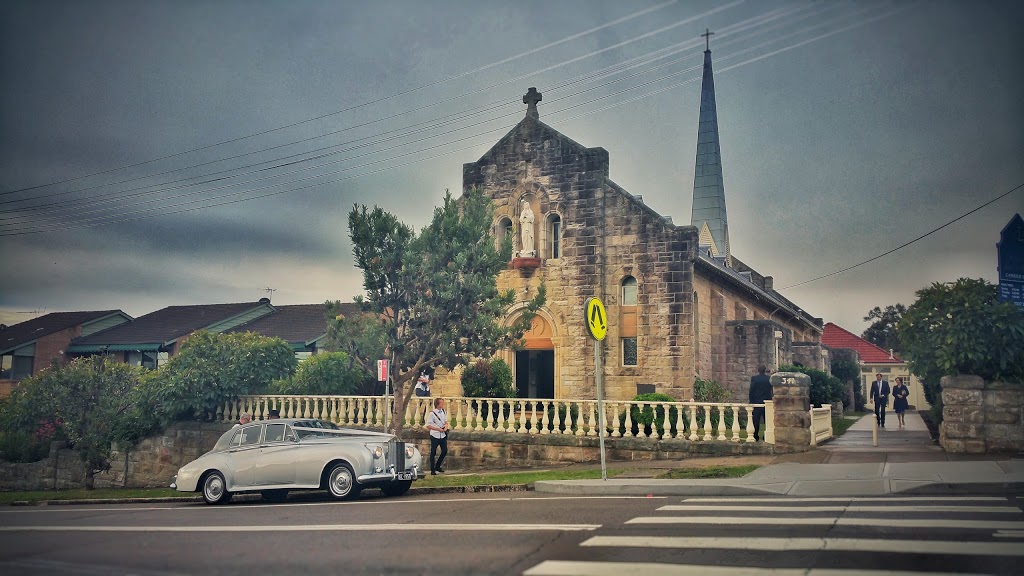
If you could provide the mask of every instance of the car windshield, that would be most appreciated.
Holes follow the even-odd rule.
[[[340,427],[329,421],[317,420],[308,420],[306,421],[296,421],[293,425],[296,433],[300,439],[310,437],[323,437],[334,436],[325,430],[340,430]]]

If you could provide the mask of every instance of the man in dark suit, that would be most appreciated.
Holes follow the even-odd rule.
[[[888,382],[884,380],[882,374],[876,374],[876,379],[871,386],[869,396],[874,404],[874,409],[876,418],[876,422],[879,426],[884,428],[886,409],[890,392],[890,387]]]
[[[771,385],[770,378],[766,373],[767,367],[761,364],[758,368],[758,374],[751,378],[749,394],[749,404],[762,404],[773,397],[773,390]],[[759,440],[760,425],[765,415],[765,408],[763,406],[753,408],[753,415],[754,436],[755,442]]]

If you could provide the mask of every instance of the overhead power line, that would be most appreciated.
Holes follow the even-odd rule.
[[[738,0],[732,3],[718,7],[698,15],[685,18],[673,23],[614,44],[546,67],[513,77],[506,78],[499,82],[458,94],[446,99],[439,99],[415,108],[380,118],[324,133],[319,135],[214,160],[179,168],[171,169],[124,179],[112,183],[98,184],[81,188],[30,197],[5,200],[0,200],[0,205],[13,204],[67,195],[141,180],[236,159],[307,142],[403,116],[437,106],[445,102],[449,102],[485,92],[489,90],[563,67],[630,44],[646,39],[735,6],[744,0]],[[722,36],[732,34],[760,23],[777,19],[806,9],[806,5],[801,7],[779,9],[765,13],[726,27],[721,32]],[[486,66],[452,77],[423,86],[432,86],[451,79],[459,78],[494,65],[511,61],[528,54],[531,54],[621,22],[614,21],[605,25],[585,31]],[[272,159],[266,161],[211,173],[206,176],[230,172],[276,161]],[[205,176],[195,176],[127,190],[132,191],[204,177]],[[286,156],[283,158],[292,158],[330,148],[325,147]],[[6,212],[15,212],[24,211],[20,207],[3,211]],[[163,159],[159,158],[154,160],[132,165],[136,166]],[[503,99],[502,106],[515,103]],[[360,107],[356,106],[333,114],[337,114]],[[176,156],[201,149],[195,149],[175,155]],[[387,97],[373,102],[379,102],[392,97]],[[214,144],[202,149],[211,148],[218,145]],[[104,173],[118,170],[118,168],[105,171]],[[737,26],[739,30],[728,30]],[[245,137],[249,138],[258,134]],[[264,134],[272,131],[259,133]],[[357,140],[364,140],[370,137]],[[344,143],[335,146],[348,144]],[[286,128],[287,126],[275,130]]]
[[[427,121],[334,145],[252,164],[185,178],[76,199],[66,200],[24,207],[0,210],[0,214],[7,214],[39,211],[49,207],[56,207],[64,211],[75,211],[76,216],[82,215],[80,207],[100,204],[108,199],[122,201],[179,189],[215,183],[250,174],[266,172],[291,165],[307,162],[382,143],[397,140],[407,136],[440,127],[453,121],[471,117],[480,113],[516,105],[516,103],[503,100],[499,103],[479,107],[473,110],[451,114],[440,119]],[[544,93],[554,92],[581,82],[620,73],[684,51],[701,43],[691,40],[654,51],[579,77],[548,89]],[[427,140],[520,113],[516,111],[395,146],[285,173],[275,174],[242,182],[236,182],[208,190],[207,192],[284,176],[344,161],[394,149],[410,144]],[[735,34],[791,14],[794,10],[777,10],[722,28],[722,36]],[[554,102],[577,96],[587,92],[677,63],[693,55],[689,54],[682,58],[678,58],[616,80],[597,85],[550,101]],[[720,58],[720,62],[816,28],[831,25],[834,21],[828,21],[780,36]],[[764,34],[782,25],[789,25],[815,14],[812,12],[767,26],[748,35],[717,43],[720,47],[747,40],[751,37]],[[154,187],[197,179],[198,177],[210,179],[180,185],[153,189]],[[330,149],[335,151],[288,162],[282,161]],[[282,162],[277,165],[243,172],[238,171],[275,162]],[[699,66],[659,78],[655,82],[699,68]],[[27,216],[0,216],[0,221],[19,219]],[[61,192],[38,198],[58,196],[82,190]],[[839,16],[845,18],[859,15],[860,11]],[[346,148],[340,147],[367,140],[371,141]],[[233,172],[237,172],[233,175],[214,178],[209,177]],[[144,202],[162,201],[175,198],[181,195]],[[85,212],[85,214],[113,210],[117,208]],[[384,138],[378,137],[396,132],[400,134]],[[4,204],[25,200],[9,200],[0,202]],[[364,126],[377,122],[376,120],[358,125]],[[238,157],[257,153],[257,151],[233,157]],[[404,112],[389,117],[401,116]],[[136,194],[128,193],[147,190]],[[284,144],[270,149],[289,145]],[[319,138],[314,137],[302,141]],[[177,171],[172,170],[160,174]]]
[[[918,237],[895,248],[859,263],[815,278],[777,289],[778,290],[784,290],[800,286],[849,271],[892,254],[933,234],[970,215],[1003,198],[1024,187],[1023,183],[998,196],[938,227]]]
[[[30,234],[74,227],[92,227],[130,221],[215,207],[287,193],[323,185],[431,159],[476,147],[470,146],[456,150],[452,150],[430,157],[365,173],[317,183],[292,189],[278,191],[245,198],[234,198],[237,196],[291,183],[286,183],[227,194],[211,198],[204,198],[169,206],[156,207],[119,216],[106,216],[80,221],[71,225],[56,224],[52,226],[21,229],[0,234],[4,236]],[[453,142],[444,143],[338,171],[305,178],[301,181],[333,175],[342,172],[374,165],[428,150],[438,148],[493,132],[510,128],[515,124],[458,139]],[[600,109],[582,113],[569,119],[577,118],[606,110],[610,108],[670,89],[700,79],[694,78],[663,88]],[[627,91],[629,89],[554,111],[556,114]],[[861,21],[854,25],[862,25],[896,13],[892,12]],[[233,199],[203,206],[191,206],[196,203],[220,200],[226,198]],[[727,68],[732,69],[749,62],[760,60],[762,58],[756,57]],[[189,206],[179,210],[161,212],[154,215],[154,211],[176,208],[182,206]],[[632,89],[653,83],[648,82],[631,88]],[[831,34],[819,35],[816,39],[823,38]],[[773,51],[776,55],[786,49]],[[846,26],[842,30],[848,29],[853,26]]]
[[[92,177],[172,158],[263,135],[320,120],[371,105],[383,102],[486,70],[579,38],[650,13],[678,2],[678,0],[669,0],[656,5],[640,10],[615,20],[526,51],[521,53],[480,67],[390,95],[365,102],[336,111],[300,121],[246,135],[135,163],[124,165],[93,173],[38,185],[0,192],[3,195],[33,190]],[[741,3],[745,0],[738,0],[728,5],[711,10],[706,13],[712,13]]]

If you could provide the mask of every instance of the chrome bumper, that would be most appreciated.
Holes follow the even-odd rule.
[[[383,473],[367,474],[361,475],[357,477],[357,482],[361,484],[385,481],[393,481],[398,480],[399,473],[392,471],[388,471]],[[411,475],[411,478],[406,479],[416,480],[425,477],[417,466],[405,471],[405,474]]]

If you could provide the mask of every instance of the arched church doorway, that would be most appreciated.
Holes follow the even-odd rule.
[[[517,396],[521,398],[531,398],[554,399],[554,349],[550,350],[521,350],[516,352],[516,362],[515,375],[517,391]]]
[[[515,352],[514,365],[514,374],[518,398],[534,398],[551,399],[555,398],[555,353],[551,325],[539,314],[533,318],[531,328],[524,336],[525,346]]]

